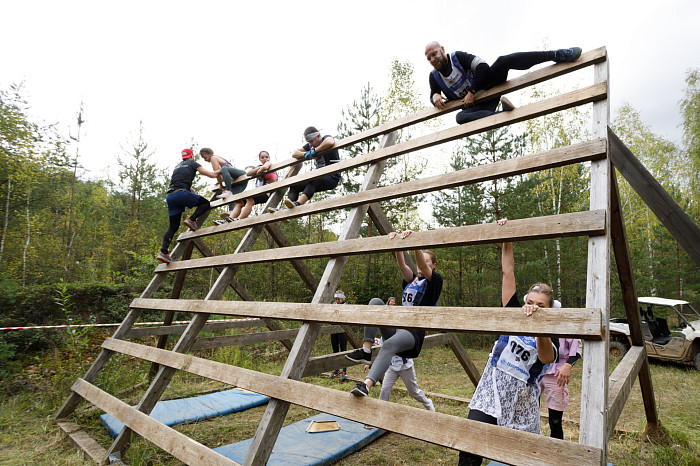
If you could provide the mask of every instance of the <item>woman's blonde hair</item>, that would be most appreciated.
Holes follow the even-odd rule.
[[[533,285],[529,288],[528,293],[533,292],[537,292],[546,295],[549,301],[549,307],[552,307],[554,303],[553,293],[552,289],[549,285],[540,282]]]

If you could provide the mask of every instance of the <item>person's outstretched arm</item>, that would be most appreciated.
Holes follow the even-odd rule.
[[[426,259],[424,251],[420,249],[414,251],[415,255],[416,265],[418,269],[424,275],[422,276],[426,277],[430,282],[432,278],[432,272],[433,270],[429,263]]]
[[[199,173],[211,178],[217,178],[221,171],[220,169],[211,171],[207,169],[200,165],[197,169]]]
[[[409,282],[413,281],[413,272],[408,266],[405,262],[404,255],[404,251],[395,251],[394,254],[397,261],[398,267],[404,281]],[[400,234],[400,239],[403,239],[410,235],[411,230],[406,230]],[[393,240],[398,234],[395,232],[390,232],[388,235],[390,240]]]

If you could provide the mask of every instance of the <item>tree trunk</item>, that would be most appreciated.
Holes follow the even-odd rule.
[[[28,188],[27,194],[26,211],[26,219],[27,229],[26,238],[23,250],[23,255],[22,288],[24,292],[26,285],[26,271],[27,263],[26,258],[27,254],[27,250],[30,243],[30,235],[31,231],[30,218],[30,212],[29,208],[30,206],[30,202],[31,188]]]
[[[0,240],[0,262],[2,261],[4,249],[5,240],[7,232],[9,221],[9,210],[11,191],[12,185],[10,176],[8,178],[7,193],[5,207],[5,214],[4,221],[2,238]]]

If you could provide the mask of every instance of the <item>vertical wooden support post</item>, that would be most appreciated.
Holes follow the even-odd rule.
[[[599,448],[604,452],[602,463],[606,465],[607,439],[608,361],[609,327],[610,244],[609,240],[610,202],[610,162],[609,158],[591,163],[591,173],[590,210],[603,209],[607,212],[606,219],[606,234],[588,238],[588,257],[586,307],[601,309],[605,333],[603,341],[585,341],[583,355],[583,371],[579,443]],[[592,120],[592,137],[606,138],[609,119],[609,85],[608,60],[594,66],[594,84],[608,82],[608,99],[593,103]]]
[[[272,398],[268,405],[245,458],[244,465],[266,465],[291,403]],[[320,332],[320,323],[304,323],[301,327],[280,376],[287,378],[298,380],[302,377],[315,342]],[[312,304],[329,303],[338,284],[347,261],[347,255],[330,259],[313,297]],[[351,208],[338,240],[344,240],[356,238],[368,209],[368,204]],[[377,186],[385,167],[386,161],[382,161],[369,166],[361,190],[373,189]],[[392,145],[396,142],[397,132],[392,132],[383,137],[380,147],[387,147]]]

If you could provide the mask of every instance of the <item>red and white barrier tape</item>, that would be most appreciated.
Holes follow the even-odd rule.
[[[20,327],[6,327],[0,328],[0,331],[5,330],[14,330],[37,329],[50,329],[76,327],[101,327],[118,326],[122,323],[110,323],[106,324],[87,324],[65,325],[34,326]],[[213,322],[226,322],[241,321],[260,320],[256,318],[243,318],[239,319],[232,319],[210,320],[207,321],[208,323]],[[134,326],[145,325],[163,325],[165,322],[136,322]],[[189,324],[191,321],[175,321],[171,324]]]

